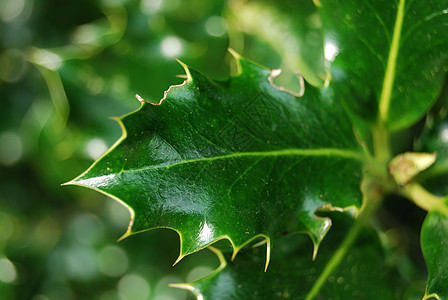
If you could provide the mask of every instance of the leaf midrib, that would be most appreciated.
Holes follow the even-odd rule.
[[[400,0],[398,6],[397,11],[397,15],[395,23],[394,28],[391,46],[390,45],[388,60],[381,93],[379,105],[379,115],[380,121],[385,123],[387,119],[389,110],[392,93],[393,86],[395,79],[395,74],[397,59],[398,55],[404,15],[405,0]]]
[[[270,157],[293,156],[325,157],[337,157],[351,159],[365,162],[366,158],[363,153],[352,150],[345,149],[327,148],[303,149],[291,148],[293,149],[288,149],[269,151],[243,152],[236,152],[225,155],[192,159],[180,161],[169,165],[155,165],[137,169],[123,170],[118,173],[137,172],[165,168],[169,168],[185,164],[201,162],[209,162],[217,160],[221,160],[246,157]]]

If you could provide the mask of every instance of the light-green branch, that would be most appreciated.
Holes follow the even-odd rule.
[[[381,93],[379,107],[379,114],[380,120],[383,124],[386,121],[390,105],[390,101],[392,96],[392,92],[395,76],[396,65],[399,49],[400,44],[400,40],[404,15],[405,0],[400,0],[398,6],[396,19],[393,33],[392,42],[389,51],[388,61],[383,83],[383,87]]]
[[[446,203],[446,197],[437,196],[429,192],[420,185],[415,183],[410,183],[401,188],[401,194],[406,197],[410,199],[418,206],[423,209],[427,211],[438,211],[442,213],[448,217],[448,207]]]

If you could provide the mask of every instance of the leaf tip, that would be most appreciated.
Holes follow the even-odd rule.
[[[192,81],[192,77],[188,66],[184,63],[178,59],[176,57],[176,60],[183,68],[185,72],[186,78],[187,78],[186,81]]]
[[[131,219],[129,224],[128,227],[127,231],[118,239],[117,238],[117,242],[120,242],[131,235],[132,235],[131,229],[133,224],[133,214],[131,214]]]
[[[176,61],[183,67],[185,72],[185,76],[176,76],[186,78],[184,82],[180,84],[175,85],[171,85],[164,93],[164,95],[162,99],[157,103],[147,102],[150,104],[155,106],[159,106],[160,105],[167,99],[168,95],[173,88],[180,88],[186,85],[188,82],[192,82],[193,80],[193,78],[190,71],[188,66],[184,63],[178,59],[176,57]]]
[[[314,261],[316,259],[318,252],[320,243],[315,243],[313,240],[313,251],[312,260]]]
[[[61,186],[70,186],[72,185],[84,187],[90,187],[83,184],[82,185],[82,180],[80,180],[83,176],[86,173],[83,173],[77,177],[67,182],[61,184]]]
[[[231,261],[235,261],[234,260],[236,257],[240,249],[241,248],[233,247],[233,252],[231,257]]]
[[[137,100],[141,103],[150,103],[144,99],[138,94],[135,95],[135,96]]]
[[[168,284],[169,286],[174,288],[178,288],[190,291],[193,295],[195,295],[197,300],[204,300],[204,297],[200,290],[196,286],[195,288],[195,283],[196,283],[205,278],[211,276],[218,273],[222,270],[227,266],[227,263],[225,258],[222,252],[218,249],[212,246],[208,246],[207,248],[211,251],[217,256],[220,263],[219,267],[212,272],[212,273],[201,279],[192,283],[182,283]]]
[[[175,262],[174,262],[172,266],[174,266],[182,260],[186,255],[187,254],[180,253],[178,257]]]
[[[197,300],[204,300],[204,297],[200,291],[196,288],[190,284],[180,283],[176,284],[168,284],[169,287],[177,288],[187,290],[194,294],[195,295]]]
[[[232,48],[228,48],[228,51],[232,56],[233,57],[237,67],[237,74],[241,74],[242,72],[242,68],[241,64],[242,56],[233,49]]]
[[[239,60],[243,57],[240,54],[233,49],[229,47],[228,50],[228,52],[237,60]]]
[[[267,248],[266,251],[266,260],[265,265],[264,272],[266,272],[270,262],[271,246],[271,238],[263,234],[257,236],[265,238],[261,241],[253,245],[252,248],[255,248],[264,245],[265,243]],[[236,257],[236,253],[234,253],[234,255],[232,257],[232,262],[234,258],[235,255]],[[240,249],[242,248],[238,248],[238,250]]]
[[[313,245],[313,251],[312,258],[313,262],[316,259],[320,245],[320,244],[330,229],[332,225],[332,222],[330,218],[320,218],[323,222],[318,234],[316,234],[310,231],[305,231],[304,233],[308,235],[310,238]]]
[[[218,258],[220,263],[220,267],[219,265],[218,270],[220,270],[227,266],[227,263],[223,254],[220,250],[212,246],[209,246],[208,249],[214,253]]]
[[[426,300],[431,299],[441,300],[441,298],[437,295],[439,294],[433,293],[431,294],[425,294],[423,298],[422,299],[422,300]]]
[[[271,246],[271,241],[269,237],[266,237],[266,241],[267,247],[266,252],[267,250],[266,255],[266,261],[265,265],[264,272],[266,272],[270,262]]]

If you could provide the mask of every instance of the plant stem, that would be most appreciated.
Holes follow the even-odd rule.
[[[387,164],[391,157],[390,140],[390,135],[388,130],[382,124],[378,124],[377,126],[373,128],[372,133],[373,144],[374,156],[375,160],[383,164]]]
[[[328,278],[334,271],[338,266],[344,258],[348,250],[352,247],[356,240],[359,235],[372,214],[376,211],[381,199],[375,197],[373,198],[369,198],[365,197],[363,206],[360,211],[360,212],[353,225],[336,251],[333,255],[323,271],[320,275],[311,289],[306,296],[305,300],[310,300],[316,297],[321,288]]]
[[[391,45],[389,51],[387,66],[384,78],[383,87],[381,93],[379,107],[379,117],[382,122],[384,122],[387,120],[394,81],[395,79],[395,75],[397,59],[400,44],[400,40],[404,16],[405,0],[399,0],[393,34]]]
[[[389,133],[386,127],[392,94],[395,78],[395,74],[401,34],[404,16],[405,0],[399,0],[397,9],[397,13],[393,33],[393,35],[389,51],[387,66],[385,72],[379,103],[379,112],[376,128],[372,129],[375,160],[376,159],[382,163],[387,163],[391,155],[389,141]]]
[[[412,200],[416,205],[423,209],[427,211],[432,211],[436,210],[448,216],[448,207],[445,203],[446,197],[440,197],[433,194],[429,192],[420,185],[415,183],[411,183],[403,187],[401,194]]]

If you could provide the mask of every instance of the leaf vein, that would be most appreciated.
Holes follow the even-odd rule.
[[[229,186],[227,194],[229,200],[231,201],[231,196],[232,190],[235,184],[243,178],[245,174],[246,174],[258,164],[263,158],[264,157],[261,157],[257,159],[256,158],[255,162],[245,169],[244,172],[242,172],[239,177],[235,179],[233,183]]]
[[[390,33],[384,21],[381,17],[379,13],[375,10],[373,8],[371,4],[368,0],[363,0],[366,5],[375,16],[381,24],[383,28],[385,34],[388,40],[389,44],[391,43],[391,38]]]
[[[425,24],[425,23],[430,21],[440,16],[444,16],[442,15],[448,16],[448,9],[444,9],[444,10],[433,13],[425,17],[418,22],[415,23],[403,36],[402,40],[402,44],[404,44],[407,39],[415,30]]]
[[[331,156],[356,160],[361,161],[365,161],[365,156],[361,153],[354,150],[331,148],[300,149],[292,148],[292,149],[252,152],[238,152],[220,156],[208,157],[185,160],[168,165],[159,165],[144,167],[139,169],[125,170],[120,173],[122,173],[146,171],[155,169],[170,168],[185,164],[208,161],[220,160],[245,157],[258,157],[256,156],[267,157],[292,156],[309,156],[313,157],[318,156],[324,156],[331,157]]]
[[[377,50],[375,50],[373,46],[368,42],[364,39],[360,37],[362,36],[354,27],[354,26],[344,20],[344,23],[354,32],[355,32],[362,44],[364,44],[374,57],[376,57],[384,68],[385,68],[385,63],[383,59],[379,54]]]

